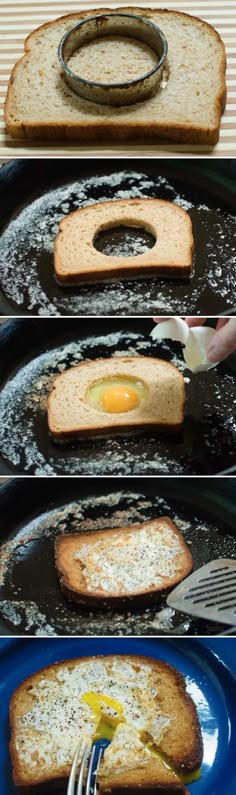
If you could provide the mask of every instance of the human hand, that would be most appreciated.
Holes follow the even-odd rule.
[[[218,319],[215,333],[206,351],[208,359],[213,363],[222,361],[234,351],[236,347],[236,318],[222,318],[224,317]],[[201,318],[185,317],[185,322],[191,327],[202,325],[206,322],[206,318]],[[162,322],[169,318],[152,318],[156,322]]]

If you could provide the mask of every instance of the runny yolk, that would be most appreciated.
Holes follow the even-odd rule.
[[[195,771],[184,774],[176,771],[174,766],[169,760],[166,755],[162,752],[156,747],[155,748],[155,743],[145,741],[145,739],[141,734],[140,738],[143,743],[148,750],[155,756],[162,760],[163,764],[177,776],[183,783],[190,784],[200,779],[201,777],[201,768],[196,769]]]
[[[87,692],[82,696],[81,700],[92,708],[93,714],[98,720],[94,737],[94,741],[103,739],[112,740],[117,725],[124,721],[123,712],[123,708],[119,701],[104,694],[99,694],[92,692]]]
[[[140,403],[140,397],[138,393],[131,387],[114,385],[104,389],[100,396],[100,405],[102,406],[103,410],[109,413],[120,413],[129,411],[137,407]]]
[[[114,735],[116,727],[121,723],[126,723],[123,713],[123,706],[119,701],[104,694],[100,694],[90,691],[83,694],[81,701],[87,704],[91,707],[93,713],[93,717],[97,719],[97,723],[94,736],[93,738],[94,742],[104,739],[111,741]],[[201,776],[201,769],[199,768],[191,773],[187,774],[182,774],[176,771],[174,766],[170,761],[166,755],[155,746],[155,742],[147,739],[144,732],[139,732],[141,742],[152,754],[160,759],[166,767],[170,770],[184,783],[189,784],[198,780]]]

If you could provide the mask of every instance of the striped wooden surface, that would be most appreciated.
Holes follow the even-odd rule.
[[[46,156],[119,156],[173,156],[177,155],[190,156],[232,157],[236,155],[236,0],[161,0],[154,2],[147,0],[121,2],[114,0],[103,2],[96,0],[72,0],[65,2],[57,0],[0,0],[0,156],[5,157],[45,155]],[[112,8],[121,5],[137,5],[158,8],[166,7],[191,13],[206,20],[216,28],[224,40],[227,49],[228,65],[227,71],[228,97],[227,107],[222,123],[220,141],[213,151],[210,146],[168,145],[137,145],[90,147],[74,145],[58,145],[36,142],[12,141],[5,131],[3,112],[3,105],[9,76],[12,68],[16,61],[23,53],[23,43],[26,36],[36,27],[66,13],[75,12],[81,9],[92,9],[106,6]]]

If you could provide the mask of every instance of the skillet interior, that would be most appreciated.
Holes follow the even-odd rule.
[[[217,557],[236,557],[235,518],[235,486],[233,477],[226,480],[161,478],[157,479],[137,478],[133,480],[129,478],[102,480],[93,480],[72,478],[49,481],[45,478],[25,479],[13,480],[0,489],[0,530],[2,547],[1,552],[0,633],[5,634],[68,635],[121,635],[216,634],[222,631],[222,626],[200,620],[166,609],[164,616],[159,617],[159,612],[166,606],[165,597],[160,598],[156,605],[148,609],[92,612],[80,607],[70,605],[62,596],[56,578],[54,564],[54,539],[60,532],[83,532],[135,523],[166,515],[170,516],[182,533],[191,550],[195,569]]]
[[[160,160],[144,161],[142,167],[137,159],[122,161],[120,167],[115,160],[87,161],[75,159],[63,161],[57,160],[14,161],[2,168],[0,174],[0,221],[3,232],[0,244],[0,284],[2,288],[0,311],[6,315],[46,314],[51,315],[109,315],[196,314],[217,315],[230,310],[236,305],[235,270],[236,194],[229,164],[225,161],[223,178],[217,165],[212,172],[207,163],[177,161]],[[53,242],[57,234],[59,220],[76,208],[95,202],[119,198],[154,197],[176,202],[188,210],[192,219],[195,241],[194,276],[189,280],[166,280],[155,278],[81,287],[62,288],[56,282],[53,272]],[[122,250],[123,236],[117,236],[115,254]],[[104,252],[109,253],[110,234],[103,239]],[[131,245],[126,238],[126,247]],[[145,234],[141,241],[146,242]]]
[[[0,330],[0,349],[2,376],[2,389],[0,401],[0,432],[1,474],[20,473],[42,475],[81,475],[214,474],[236,464],[235,442],[236,360],[232,357],[207,373],[192,374],[185,368],[179,343],[151,341],[149,333],[154,324],[149,319],[92,319],[58,319],[8,321]],[[155,434],[112,438],[80,440],[62,446],[54,444],[48,433],[46,414],[46,402],[55,374],[65,368],[84,360],[111,356],[117,353],[121,354],[156,356],[170,361],[183,371],[186,382],[187,399],[183,432],[176,438],[166,434]]]

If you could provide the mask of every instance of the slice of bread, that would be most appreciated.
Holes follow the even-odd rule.
[[[145,276],[152,274],[161,276],[182,277],[191,275],[194,244],[191,220],[186,211],[173,203],[156,199],[125,199],[94,204],[75,211],[62,220],[59,225],[59,232],[54,245],[54,264],[56,277],[62,284],[66,285],[117,278]],[[154,246],[142,254],[131,256],[108,256],[94,248],[94,241],[98,233],[106,229],[120,226],[141,227],[152,233],[156,241]]]
[[[150,752],[140,739],[139,734],[136,730],[122,723],[117,728],[113,741],[107,750],[99,779],[99,792],[105,795],[109,795],[113,792],[122,794],[128,790],[133,794],[144,790],[151,793],[155,792],[165,795],[184,794],[186,790],[183,783],[171,768],[164,763],[162,756],[150,756]],[[129,759],[129,768],[125,765],[124,758],[124,747]],[[136,769],[135,757],[138,763]],[[137,768],[138,770],[138,782],[137,779]]]
[[[167,362],[155,358],[139,356],[133,357],[115,357],[106,359],[100,359],[80,364],[71,368],[56,376],[47,403],[49,430],[55,440],[62,441],[81,436],[91,436],[113,434],[125,434],[130,431],[169,430],[174,433],[180,430],[184,419],[185,391],[185,384],[183,376],[177,368]],[[142,383],[144,395],[137,406],[131,410],[118,413],[111,413],[91,405],[88,401],[88,395],[93,385],[103,381],[117,378],[131,379],[130,384],[134,383],[134,389]]]
[[[47,792],[52,788],[66,785],[73,757],[80,740],[97,736],[100,720],[108,721],[112,710],[113,724],[113,736],[101,766],[99,777],[99,793],[120,793],[124,790],[131,793],[155,791],[161,794],[187,793],[180,777],[190,777],[202,762],[202,742],[199,722],[195,705],[187,692],[184,677],[165,662],[140,656],[124,655],[112,655],[67,660],[39,671],[21,683],[12,696],[10,708],[11,738],[10,747],[15,785],[24,793]],[[101,709],[97,710],[96,699],[109,698],[110,707],[100,701]],[[85,693],[90,695],[90,699],[84,699]]]
[[[226,64],[224,44],[213,27],[198,18],[176,11],[124,6],[118,9],[94,9],[71,14],[44,25],[30,34],[25,43],[25,55],[14,67],[9,84],[5,106],[5,119],[8,132],[15,138],[66,139],[87,143],[122,142],[131,140],[156,141],[163,139],[188,143],[214,144],[218,141],[221,116],[225,106],[226,96],[225,70]],[[116,11],[137,14],[151,20],[161,28],[168,41],[168,55],[165,71],[166,82],[154,97],[132,105],[117,108],[90,102],[74,93],[60,72],[57,53],[58,46],[63,34],[81,20],[93,15],[116,12]],[[127,70],[129,66],[129,57],[127,48]],[[114,60],[117,53],[114,46]]]
[[[56,567],[63,593],[69,600],[93,607],[121,607],[126,603],[136,605],[157,601],[163,591],[171,588],[189,574],[192,568],[192,556],[182,536],[167,516],[140,524],[101,531],[62,535],[55,540],[55,549]]]

